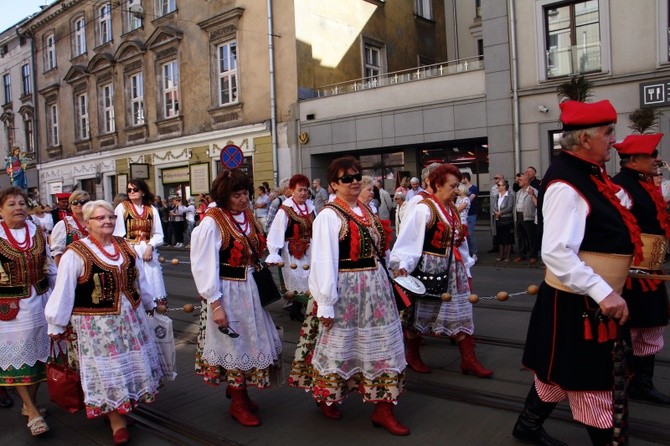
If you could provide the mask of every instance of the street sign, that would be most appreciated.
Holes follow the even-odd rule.
[[[651,82],[640,83],[640,102],[641,108],[645,108],[664,107],[670,105],[670,79],[662,79]]]
[[[244,158],[241,148],[233,144],[229,144],[222,148],[220,155],[220,160],[223,165],[224,166],[229,169],[234,169],[240,166],[244,160]]]

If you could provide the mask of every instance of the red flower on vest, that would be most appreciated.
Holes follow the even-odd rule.
[[[242,266],[242,264],[244,245],[239,241],[235,240],[231,249],[230,254],[229,262],[231,266],[237,267]]]
[[[360,230],[358,226],[354,221],[350,220],[348,224],[351,237],[350,259],[353,261],[357,261],[360,255],[361,241],[361,237]]]

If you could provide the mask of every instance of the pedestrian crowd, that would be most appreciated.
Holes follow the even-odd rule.
[[[494,375],[475,354],[472,269],[478,260],[476,220],[481,213],[481,195],[470,174],[449,163],[431,163],[416,177],[402,177],[392,188],[387,179],[367,176],[356,158],[347,156],[332,160],[325,173],[325,182],[299,174],[283,179],[273,191],[267,183],[256,186],[241,170],[223,170],[198,201],[155,197],[144,180],[132,179],[113,204],[91,199],[87,191],[57,194],[57,206],[53,211],[39,205],[30,214],[25,190],[13,186],[0,191],[0,407],[14,404],[5,387],[16,389],[29,430],[36,437],[49,431],[44,411],[35,400],[55,348],[67,351],[66,364],[79,375],[87,418],[106,417],[116,446],[130,441],[128,412],[155,399],[161,385],[174,378],[165,369],[153,331],[157,308],[168,303],[157,249],[166,244],[190,248],[191,271],[202,303],[194,370],[208,385],[224,386],[233,420],[248,428],[263,424],[248,389],[268,389],[281,364],[282,339],[265,305],[282,296],[291,318],[302,324],[287,384],[309,392],[325,418],[341,420],[343,399],[354,392],[372,406],[371,424],[401,437],[411,433],[394,412],[411,374],[432,372],[420,355],[423,335],[448,337],[459,347],[461,373],[487,379]],[[516,175],[513,185],[499,173],[494,174],[490,197],[491,233],[498,262],[544,262],[546,270],[529,324],[522,364],[535,375],[512,435],[521,441],[543,445],[563,445],[544,430],[543,424],[559,401],[568,400],[574,419],[585,426],[593,445],[625,444],[627,397],[670,405],[670,398],[656,389],[652,381],[656,355],[663,347],[663,331],[668,322],[668,298],[662,268],[670,235],[670,216],[657,175],[662,164],[657,149],[662,133],[635,134],[614,145],[613,129],[618,115],[609,101],[587,103],[570,100],[561,103],[562,151],[540,180],[533,165]],[[619,152],[621,171],[611,179],[604,167],[613,146]],[[625,348],[632,349],[627,376],[621,364]],[[279,267],[279,287],[267,273],[267,265]],[[629,391],[619,382],[631,378]]]

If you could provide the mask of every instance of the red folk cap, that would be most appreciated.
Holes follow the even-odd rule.
[[[70,199],[69,198],[71,194],[70,192],[64,192],[60,193],[56,193],[55,195],[57,199],[57,200],[68,199]]]
[[[604,100],[593,103],[588,103],[571,100],[559,104],[561,111],[561,120],[563,124],[563,130],[566,131],[596,127],[612,124],[617,122],[617,113],[614,107],[608,100]]]
[[[658,152],[656,148],[660,142],[663,136],[663,133],[656,133],[652,134],[635,134],[626,136],[622,142],[611,145],[617,150],[620,156],[625,157],[635,155],[640,155],[657,156]]]

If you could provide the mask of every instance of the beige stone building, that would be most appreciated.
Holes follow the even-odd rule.
[[[54,3],[21,27],[21,34],[33,40],[36,50],[37,96],[40,183],[42,196],[52,196],[55,191],[83,187],[95,197],[111,200],[116,192],[125,192],[125,183],[132,177],[146,178],[158,195],[193,195],[207,191],[219,167],[218,161],[222,148],[232,145],[239,147],[244,157],[242,166],[258,181],[273,181],[274,166],[271,110],[267,18],[264,2],[215,0],[151,0],[97,1],[63,0]],[[274,100],[278,116],[295,100],[296,81],[287,81],[285,72],[276,74],[275,84],[294,86],[276,93]],[[276,39],[276,57],[281,57],[291,39]],[[287,144],[285,139],[274,144],[278,150]],[[289,75],[295,80],[295,69]]]
[[[25,172],[30,190],[38,185],[35,164],[35,146],[33,122],[34,114],[33,102],[34,98],[34,78],[32,64],[32,54],[30,42],[16,34],[21,22],[0,33],[0,85],[2,89],[0,93],[0,100],[2,107],[0,114],[0,155],[2,170],[0,174],[0,188],[10,185],[11,180],[5,169],[8,157],[16,147],[27,168]]]

